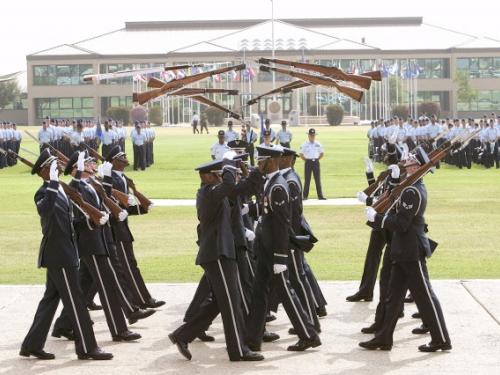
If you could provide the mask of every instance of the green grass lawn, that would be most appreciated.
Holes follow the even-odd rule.
[[[429,236],[441,244],[429,264],[431,275],[435,278],[500,278],[500,241],[498,236],[500,223],[500,172],[475,166],[470,170],[461,170],[445,166],[425,179],[429,193],[429,202],[426,217],[430,229]],[[0,283],[18,284],[44,282],[44,271],[35,269],[41,231],[32,196],[40,184],[40,179],[30,175],[27,167],[19,165],[13,168],[0,170],[0,264],[2,268]],[[201,271],[193,264],[196,253],[195,235],[196,221],[195,209],[187,207],[156,207],[149,215],[131,218],[130,222],[136,241],[136,252],[143,274],[148,281],[197,281]],[[362,206],[335,207],[306,207],[306,214],[320,241],[307,258],[320,279],[351,280],[360,278],[369,235]],[[191,135],[189,129],[158,129],[155,147],[155,165],[145,172],[129,172],[142,192],[153,198],[194,198],[198,183],[198,176],[193,170],[196,165],[209,159],[209,148],[216,140],[216,128],[211,129],[211,135]],[[318,129],[318,139],[325,147],[325,157],[321,164],[323,187],[327,197],[351,197],[366,185],[364,173],[363,157],[366,153],[366,128],[343,127],[339,128],[322,128]],[[291,146],[298,147],[306,137],[304,128],[292,129],[295,139]],[[22,146],[37,152],[37,145],[26,136]],[[299,160],[296,167],[302,174],[303,164]],[[21,152],[23,156],[33,159],[29,154]],[[313,185],[310,196],[315,197]]]

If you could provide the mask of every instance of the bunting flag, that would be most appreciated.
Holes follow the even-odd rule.
[[[133,81],[136,81],[147,82],[147,79],[141,74],[137,74],[133,76]]]
[[[179,69],[181,70],[176,70],[175,73],[176,79],[182,79],[186,77],[186,75],[184,71],[185,70]]]
[[[101,141],[102,143],[103,139],[103,134],[100,122],[98,119],[96,126],[96,135]]]

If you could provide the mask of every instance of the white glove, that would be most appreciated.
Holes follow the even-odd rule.
[[[243,204],[243,206],[241,210],[241,215],[244,215],[248,213],[249,212],[249,208],[248,204]]]
[[[364,159],[364,160],[366,168],[366,172],[368,173],[372,173],[373,171],[373,163],[371,159],[367,158]]]
[[[387,168],[391,170],[391,177],[395,179],[399,178],[400,174],[400,169],[398,165],[396,164],[392,164]]]
[[[394,132],[389,136],[388,141],[391,144],[395,144],[397,140],[398,133],[396,132]]]
[[[102,164],[97,167],[97,171],[96,173],[99,177],[103,178],[104,177],[103,168]]]
[[[365,210],[366,216],[368,221],[373,222],[375,221],[375,217],[377,213],[372,207],[367,207]]]
[[[236,155],[237,157],[237,153],[235,151],[231,150],[230,150],[226,152],[225,152],[223,156],[223,161],[224,159],[233,160]]]
[[[51,163],[49,172],[50,180],[51,181],[59,181],[59,174],[57,160],[55,160]]]
[[[409,152],[409,148],[407,144],[405,142],[402,147],[403,149],[402,157],[400,157],[404,160],[406,160],[408,158]]]
[[[154,207],[154,203],[151,203],[148,207],[148,211],[151,211]]]
[[[109,219],[109,214],[103,211],[101,211],[101,215],[102,213],[103,215],[100,219],[99,221],[100,225],[103,225],[107,223]]]
[[[128,212],[124,210],[123,210],[119,213],[118,217],[119,221],[124,221],[128,216]]]
[[[79,152],[78,158],[77,161],[77,170],[81,172],[85,171],[84,170],[84,166],[85,154],[84,152]]]
[[[112,164],[109,162],[105,161],[102,165],[102,172],[104,176],[111,177],[112,169]]]
[[[279,274],[285,272],[287,270],[287,266],[286,265],[278,264],[274,264],[273,266],[273,270],[274,274]]]
[[[128,196],[128,205],[131,206],[136,206],[137,204],[137,202],[134,196],[130,194]]]
[[[249,241],[253,241],[255,238],[255,233],[253,231],[246,228],[245,231],[245,235],[247,240]]]
[[[366,201],[368,197],[363,191],[359,191],[361,192],[357,192],[357,197],[358,201],[360,201],[362,203],[366,203]]]

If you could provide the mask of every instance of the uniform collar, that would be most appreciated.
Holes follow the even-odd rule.
[[[279,173],[280,173],[280,170],[277,170],[277,171],[267,174],[266,175],[266,179],[269,180],[270,180]]]
[[[283,175],[284,175],[289,171],[291,170],[291,167],[290,167],[280,170],[280,174]]]

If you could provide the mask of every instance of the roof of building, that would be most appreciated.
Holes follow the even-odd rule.
[[[60,45],[31,54],[28,59],[46,56],[115,56],[222,53],[226,52],[240,54],[244,51],[268,51],[272,49],[272,22],[268,19],[248,19],[246,20],[215,20],[148,22],[126,22],[124,28],[69,44]],[[274,20],[275,47],[277,51],[298,51],[302,50],[363,52],[400,51],[444,51],[454,49],[464,50],[487,49],[500,49],[500,40],[472,35],[425,23],[421,17],[389,18],[344,18],[290,19]]]

